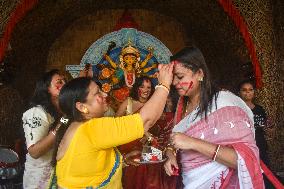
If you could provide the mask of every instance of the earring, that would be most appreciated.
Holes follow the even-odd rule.
[[[203,81],[203,77],[199,77],[201,78],[198,78],[198,81],[202,82]]]
[[[87,108],[85,107],[83,110],[84,115],[85,114],[88,114],[89,112]]]

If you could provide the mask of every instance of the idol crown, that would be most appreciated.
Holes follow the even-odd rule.
[[[123,56],[127,54],[133,54],[138,58],[140,55],[139,50],[135,47],[133,46],[129,43],[127,46],[123,47],[122,51],[121,52],[122,57]]]

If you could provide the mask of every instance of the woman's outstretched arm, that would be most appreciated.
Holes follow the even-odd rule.
[[[145,132],[149,130],[149,128],[153,126],[160,117],[162,114],[166,103],[167,97],[169,93],[169,89],[172,82],[173,76],[173,65],[174,64],[170,63],[166,65],[159,65],[159,74],[158,79],[160,84],[159,84],[154,93],[151,97],[140,110],[140,114],[143,122]]]

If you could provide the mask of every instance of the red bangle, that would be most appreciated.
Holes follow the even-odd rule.
[[[212,157],[212,160],[215,161],[219,150],[221,145],[217,145],[215,149],[214,153]]]

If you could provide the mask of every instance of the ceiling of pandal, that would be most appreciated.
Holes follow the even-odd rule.
[[[58,36],[63,33],[68,26],[77,19],[90,14],[95,14],[97,10],[108,9],[128,9],[131,13],[131,9],[144,9],[150,11],[154,11],[164,15],[172,17],[183,25],[186,30],[186,33],[191,42],[192,42],[202,50],[209,66],[217,78],[225,80],[229,83],[239,70],[240,64],[250,60],[242,37],[232,21],[224,11],[217,1],[205,0],[149,0],[145,1],[137,0],[86,0],[82,1],[70,0],[63,0],[59,1],[53,0],[44,0],[39,2],[18,24],[13,33],[11,42],[15,55],[15,61],[21,68],[35,66],[40,68],[39,64],[46,64],[47,51]],[[45,69],[43,65],[41,70]]]

